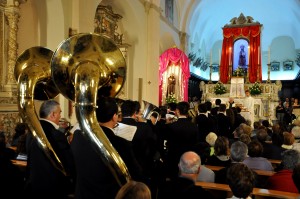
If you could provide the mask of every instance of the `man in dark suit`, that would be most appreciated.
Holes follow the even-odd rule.
[[[179,102],[177,105],[176,112],[178,119],[177,121],[169,124],[168,123],[166,129],[167,149],[167,157],[168,171],[171,178],[177,176],[178,172],[178,164],[180,157],[184,152],[192,150],[199,141],[198,133],[198,129],[197,125],[193,123],[187,118],[189,107],[188,102]]]
[[[199,133],[199,137],[201,142],[205,142],[205,139],[209,132],[213,132],[213,122],[211,118],[208,118],[207,113],[207,109],[206,104],[202,103],[203,104],[199,104],[198,109],[199,114],[196,118],[196,122],[198,126]]]
[[[39,145],[37,139],[30,134],[28,136],[27,146],[28,152],[28,162],[27,167],[29,174],[27,181],[26,191],[30,198],[67,198],[67,195],[73,192],[73,186],[71,182],[74,171],[74,162],[70,146],[65,135],[59,130],[59,121],[61,117],[61,111],[60,104],[54,100],[48,100],[41,105],[39,114],[40,116],[40,122],[46,136],[62,164],[67,174],[67,177],[53,165],[46,155],[43,149]]]
[[[85,199],[96,198],[113,199],[120,188],[108,165],[104,162],[100,156],[92,146],[89,141],[85,138],[80,130],[75,130],[71,146],[75,161],[77,178],[76,180],[75,199]],[[103,131],[126,165],[131,175],[134,180],[143,180],[141,168],[134,157],[130,142],[120,137],[115,135],[113,129],[116,125],[118,120],[118,108],[114,99],[110,98],[102,98],[97,101],[98,107],[96,111],[97,119]]]
[[[226,105],[224,104],[220,104],[219,111],[219,113],[217,115],[218,131],[217,135],[220,136],[224,136],[228,138],[230,137],[229,132],[230,134],[230,119],[229,117],[225,115],[226,109]]]
[[[219,108],[221,103],[221,99],[216,99],[215,102],[215,108],[214,106],[211,110],[211,114],[215,116],[218,114]]]
[[[137,129],[133,137],[132,142],[133,151],[137,160],[142,167],[145,174],[149,176],[150,176],[151,171],[153,164],[153,158],[156,152],[157,150],[158,152],[157,145],[157,139],[155,134],[152,130],[150,125],[145,122],[137,122],[139,113],[139,110],[136,109],[136,102],[135,102],[131,100],[127,100],[122,103],[121,108],[122,115],[123,117],[121,123],[128,125],[137,127]]]
[[[241,108],[238,106],[235,108],[236,110],[235,122],[234,129],[238,127],[241,123],[246,123],[246,119],[241,115]]]

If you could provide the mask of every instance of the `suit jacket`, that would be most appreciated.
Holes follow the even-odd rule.
[[[205,139],[209,132],[213,132],[213,121],[205,115],[203,114],[201,114],[196,117],[196,121],[198,128],[200,141],[205,142]]]
[[[27,183],[27,191],[31,198],[39,198],[41,195],[46,198],[66,198],[67,194],[72,190],[72,185],[70,182],[70,176],[66,176],[56,168],[53,165],[45,154],[43,150],[38,146],[37,140],[33,138],[33,137],[30,133],[28,136],[29,141],[28,152],[28,161],[27,168],[29,172]],[[47,138],[64,167],[68,174],[72,176],[74,169],[74,163],[72,154],[69,143],[63,133],[55,128],[52,124],[46,121],[40,120],[41,124]]]
[[[175,122],[167,125],[167,151],[168,149],[167,157],[171,176],[177,176],[179,159],[182,154],[187,151],[193,150],[195,146],[198,142],[199,140],[198,136],[199,134],[197,125],[193,123],[187,118],[180,118]]]
[[[230,134],[230,121],[229,117],[223,114],[224,113],[220,113],[217,115],[218,127],[218,134],[216,135],[220,136],[224,136],[228,138],[230,137],[229,132]]]
[[[122,118],[122,123],[129,125],[135,126],[138,128],[137,129],[132,141],[132,145],[133,151],[137,160],[142,167],[144,171],[147,175],[150,175],[152,165],[154,156],[156,152],[157,150],[158,152],[157,142],[157,138],[150,125],[146,123],[142,122],[137,122],[132,118]]]
[[[245,123],[246,121],[244,117],[239,113],[237,113],[235,119],[235,123],[233,131],[234,129],[235,131],[235,127],[236,129],[241,123]]]
[[[85,138],[80,130],[76,130],[71,144],[72,151],[74,155],[75,160],[77,177],[76,181],[75,198],[78,199],[92,199],[97,198],[110,199],[114,199],[116,194],[120,187],[117,182],[110,169],[109,165],[106,164],[101,157],[91,145],[86,138]],[[113,146],[117,151],[125,163],[133,179],[138,180],[143,180],[139,177],[141,176],[141,169],[139,165],[134,157],[131,146],[130,142],[122,138],[117,136],[113,133],[111,129],[102,126],[103,131]]]

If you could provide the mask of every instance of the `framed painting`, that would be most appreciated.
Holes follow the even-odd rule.
[[[219,65],[217,64],[212,64],[212,72],[219,72]]]
[[[280,62],[271,62],[270,70],[273,71],[279,71],[280,69]]]
[[[283,70],[286,71],[293,70],[293,61],[284,61],[283,64]]]

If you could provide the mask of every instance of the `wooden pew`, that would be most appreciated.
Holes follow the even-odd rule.
[[[28,161],[15,160],[11,160],[13,164],[17,166],[21,171],[25,171],[26,170],[27,162]]]
[[[252,194],[253,195],[255,196],[255,199],[268,198],[274,198],[291,199],[295,199],[299,197],[300,196],[299,193],[283,192],[284,191],[270,190],[266,189],[254,188]],[[229,185],[223,184],[214,183],[202,182],[196,182],[196,185],[201,187],[207,190],[219,191],[223,192],[227,192],[228,195],[232,195]]]
[[[271,176],[276,172],[272,171],[257,170],[254,170],[258,175],[263,176],[267,176],[267,177]],[[216,166],[206,165],[204,166],[214,171],[217,171],[225,167]]]

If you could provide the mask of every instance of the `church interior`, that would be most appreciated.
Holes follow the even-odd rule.
[[[71,2],[59,1],[16,0],[2,3],[3,11],[2,35],[1,90],[1,114],[7,121],[16,120],[18,110],[15,92],[17,82],[14,76],[15,61],[22,52],[34,46],[41,46],[55,51],[61,43],[73,34],[95,32],[98,23],[95,19],[98,5],[110,6],[105,15],[116,16],[113,20],[109,17],[111,24],[99,24],[104,26],[111,25],[115,40],[126,58],[126,81],[118,97],[140,101],[144,100],[157,106],[165,103],[167,92],[166,79],[169,74],[176,74],[177,80],[175,97],[177,101],[187,100],[194,97],[200,98],[204,95],[199,88],[200,82],[215,83],[220,80],[221,71],[227,71],[230,65],[231,71],[227,73],[233,73],[237,63],[236,57],[232,50],[231,64],[227,53],[222,47],[224,40],[223,29],[241,16],[251,20],[253,24],[258,23],[260,27],[260,43],[254,50],[259,51],[255,58],[256,64],[260,65],[261,76],[258,80],[262,83],[269,81],[273,86],[278,79],[282,86],[278,93],[279,99],[292,98],[299,98],[299,36],[299,28],[295,24],[299,24],[299,16],[297,10],[299,6],[299,1],[282,2],[278,0],[270,6],[268,1],[260,1],[257,8],[257,2],[252,2],[245,7],[243,3],[233,0],[228,7],[226,2],[210,3],[206,1],[182,1],[178,0],[170,1],[149,1],[145,0],[133,1],[102,1],[90,0],[86,2],[75,0]],[[181,62],[183,66],[188,66],[183,70],[170,62],[171,67],[161,69],[160,56],[173,48],[180,50],[187,58],[188,63]],[[63,105],[63,117],[75,123],[76,117],[69,108],[69,101],[60,95],[58,99]],[[278,15],[283,8],[288,12],[283,16]],[[272,7],[272,9],[264,10],[265,6]],[[289,63],[291,67],[285,67],[284,63]],[[268,71],[268,62],[272,65]],[[221,64],[221,59],[228,65]],[[246,45],[249,39],[245,36]],[[180,78],[177,74],[184,74]]]
[[[83,57],[71,57],[73,52],[65,50],[81,39],[92,43],[93,47],[81,55],[87,57],[102,53],[106,56],[110,53],[115,65],[102,71],[101,77],[112,71],[114,95],[117,99],[139,101],[144,109],[146,102],[158,107],[171,102],[211,101],[214,105],[216,99],[221,99],[222,103],[227,103],[229,98],[233,98],[237,104],[243,104],[246,90],[250,90],[254,101],[254,115],[250,116],[253,121],[268,120],[271,124],[276,122],[276,105],[287,98],[300,99],[300,0],[294,0],[254,0],[250,1],[228,0],[213,1],[209,0],[76,0],[69,1],[60,0],[9,0],[0,2],[1,25],[0,100],[0,125],[7,134],[8,138],[12,139],[16,123],[24,120],[24,113],[20,109],[20,93],[23,89],[21,80],[26,81],[29,75],[37,75],[30,69],[26,71],[30,64],[22,59],[33,60],[37,58],[39,64],[50,63],[52,67],[40,73],[47,81],[55,80],[61,92],[54,98],[61,104],[61,117],[65,119],[72,125],[77,124],[79,115],[75,105],[81,98],[75,92],[81,89],[80,85],[75,85],[75,80],[65,79],[76,72],[77,78],[94,77],[94,71],[81,71],[79,65],[86,66],[101,64],[102,60],[85,62]],[[111,45],[117,47],[118,52],[92,52],[99,47],[88,35],[98,34],[108,38]],[[45,96],[34,90],[25,93],[26,97],[34,99],[31,112],[25,114],[38,112]],[[70,70],[67,61],[84,60]],[[294,113],[296,117],[300,116],[300,107],[295,107]],[[34,48],[45,51],[40,54],[35,54]],[[93,103],[92,97],[81,103]],[[259,89],[258,93],[252,92],[257,86]],[[110,65],[108,58],[103,63]],[[250,118],[246,110],[243,115]],[[30,81],[27,85],[30,89],[32,83]],[[109,80],[102,78],[99,82]],[[33,56],[28,59],[28,53]],[[45,97],[52,96],[50,92]],[[32,81],[40,82],[37,78]],[[26,75],[20,75],[25,71]]]

